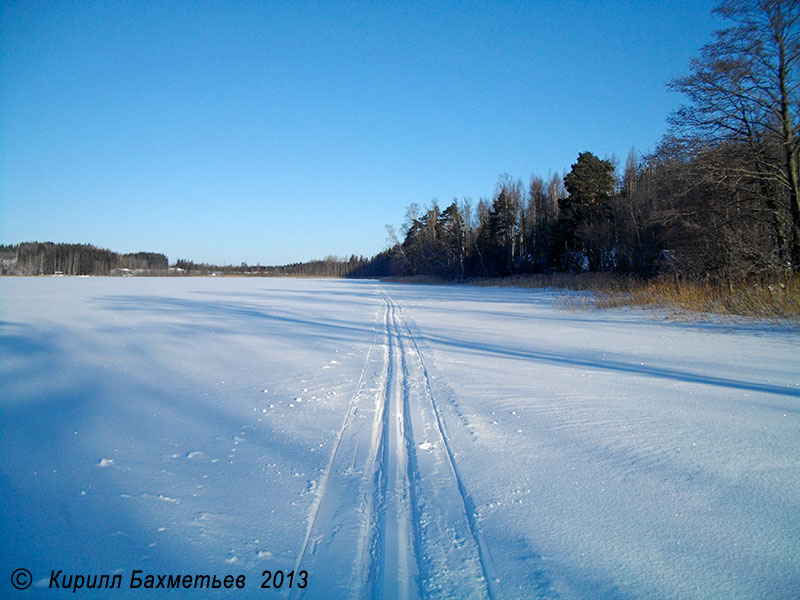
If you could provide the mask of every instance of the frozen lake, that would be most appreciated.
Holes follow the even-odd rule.
[[[78,589],[75,597],[204,597],[210,591],[129,589],[132,576],[199,575],[246,577],[245,589],[217,589],[216,596],[243,598],[800,598],[800,333],[769,327],[671,323],[635,311],[573,312],[554,309],[550,291],[459,286],[402,286],[368,281],[200,278],[0,278],[0,593],[4,597],[58,597],[72,593],[48,588],[54,571],[59,588],[94,575],[120,575],[121,589]],[[11,588],[12,572],[28,569],[33,585],[23,593]]]

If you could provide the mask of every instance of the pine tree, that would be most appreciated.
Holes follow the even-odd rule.
[[[569,195],[559,203],[559,218],[554,235],[554,255],[562,268],[582,268],[584,257],[588,261],[590,270],[598,270],[607,266],[609,222],[611,218],[610,200],[614,189],[614,167],[609,161],[600,159],[590,152],[583,152],[578,155],[578,159],[564,179],[564,186]]]

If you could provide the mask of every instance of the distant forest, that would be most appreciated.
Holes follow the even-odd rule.
[[[590,152],[581,152],[566,175],[532,176],[527,182],[503,174],[490,198],[454,200],[443,208],[434,200],[423,208],[411,203],[399,233],[389,226],[390,247],[374,257],[335,258],[281,266],[214,266],[181,259],[170,270],[163,254],[141,253],[123,255],[86,245],[32,243],[0,247],[3,273],[91,275],[120,274],[224,274],[362,277],[427,275],[456,280],[547,272],[609,272],[648,277],[669,271],[696,279],[727,280],[790,275],[800,273],[800,3],[795,0],[726,0],[714,10],[732,25],[718,32],[691,63],[689,73],[668,83],[669,88],[685,95],[689,102],[669,117],[670,128],[652,153],[640,156],[633,149],[621,166],[615,158],[601,159]]]
[[[220,266],[180,259],[171,268],[164,254],[149,252],[122,254],[87,244],[25,242],[20,244],[0,245],[0,275],[53,275],[136,276],[229,275],[347,277],[369,262],[367,258],[352,256],[348,259],[333,257],[308,262],[277,266],[250,266],[245,263],[237,266],[228,265]]]
[[[369,258],[352,256],[348,258],[341,258],[330,256],[323,259],[277,266],[250,265],[243,263],[237,266],[231,265],[221,266],[203,263],[197,263],[184,259],[180,259],[174,264],[178,273],[190,275],[208,275],[212,274],[223,275],[276,276],[323,277],[348,277],[369,263]]]
[[[144,274],[153,274],[166,273],[168,268],[167,257],[163,254],[148,252],[121,254],[86,244],[69,244],[46,242],[27,242],[14,245],[0,245],[0,274],[29,275],[105,275],[131,273]]]

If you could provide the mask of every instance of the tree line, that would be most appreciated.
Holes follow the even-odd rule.
[[[164,254],[149,252],[119,254],[110,250],[87,244],[74,244],[43,242],[27,242],[19,244],[0,245],[0,273],[22,275],[111,275],[116,270],[152,274],[167,272],[168,260]]]
[[[443,209],[434,201],[424,210],[412,203],[398,237],[390,228],[392,246],[352,273],[357,276],[425,274],[448,278],[493,277],[548,271],[604,271],[648,276],[669,269],[695,277],[719,279],[798,273],[800,266],[800,4],[795,0],[729,0],[713,10],[730,22],[691,62],[689,73],[668,83],[669,88],[684,94],[689,102],[669,117],[670,127],[653,153],[641,156],[632,151],[621,168],[614,159],[601,159],[590,152],[581,152],[566,176],[532,177],[527,183],[502,175],[493,196],[476,202],[455,199]]]
[[[212,275],[277,276],[317,277],[347,277],[370,261],[362,256],[352,255],[348,258],[341,258],[333,256],[329,256],[321,260],[315,260],[275,266],[249,265],[244,262],[239,265],[226,265],[222,266],[205,263],[199,263],[186,259],[180,259],[174,264],[179,273],[190,275]]]
[[[347,277],[370,261],[365,257],[353,255],[343,258],[331,256],[322,259],[275,266],[249,265],[245,262],[238,265],[217,265],[206,263],[199,263],[186,259],[180,259],[170,268],[166,254],[143,252],[121,254],[89,244],[78,244],[43,242],[26,242],[18,244],[0,244],[0,275],[88,275],[95,276],[118,275],[169,275],[173,276],[192,275],[298,276],[315,277]]]

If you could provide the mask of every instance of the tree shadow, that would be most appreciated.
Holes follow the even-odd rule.
[[[110,598],[137,594],[125,590],[132,568],[154,573],[245,573],[256,577],[255,556],[239,557],[237,564],[226,562],[230,539],[282,540],[282,547],[272,546],[271,568],[290,567],[304,531],[303,499],[290,495],[304,481],[282,490],[261,473],[267,460],[310,475],[317,472],[321,459],[273,424],[247,419],[211,390],[207,394],[185,375],[158,364],[145,347],[133,348],[117,359],[133,368],[109,370],[89,348],[96,342],[78,332],[5,322],[0,327],[0,352],[16,360],[2,362],[0,375],[0,528],[3,532],[0,569],[8,573],[22,566],[32,571],[35,580],[48,579],[51,570],[82,574],[123,572],[123,589],[106,592]],[[225,451],[243,428],[247,430],[245,455],[233,467]],[[299,517],[296,523],[270,519],[272,507],[296,505],[301,508],[276,513]],[[203,514],[218,519],[218,530],[201,533]],[[205,448],[207,455],[202,461],[186,452]],[[135,366],[149,365],[149,372],[137,372]]]
[[[626,360],[564,352],[554,352],[516,349],[484,342],[470,342],[460,339],[420,332],[418,338],[431,345],[439,345],[479,355],[509,358],[548,364],[622,373],[652,378],[657,378],[748,391],[760,392],[790,397],[800,397],[800,388],[715,376],[704,373],[694,373],[690,371],[663,367],[637,362],[633,359]],[[789,405],[784,409],[800,411],[800,407]]]

